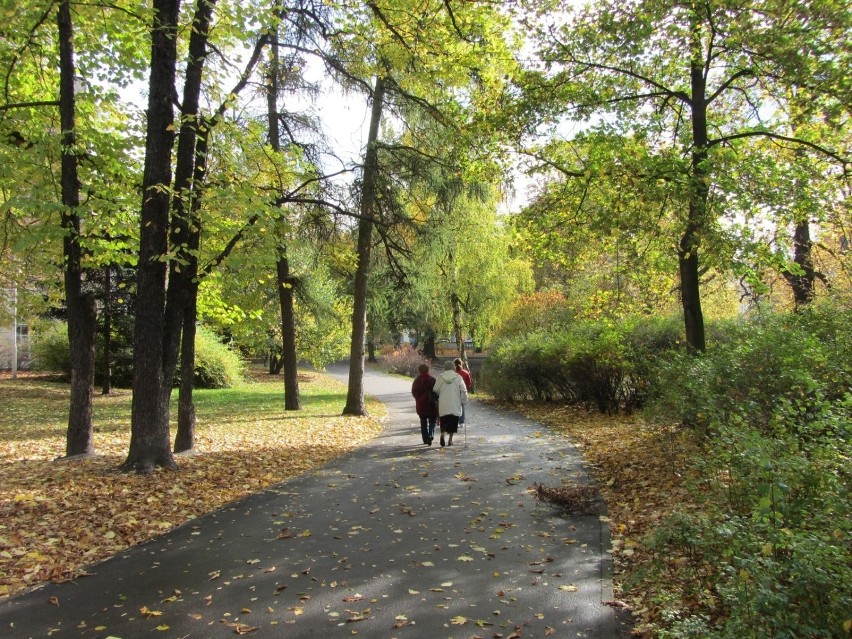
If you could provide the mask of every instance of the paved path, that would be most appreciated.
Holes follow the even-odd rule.
[[[601,602],[611,600],[608,527],[596,515],[562,517],[552,508],[536,501],[527,490],[535,481],[558,486],[562,478],[588,482],[576,450],[526,418],[472,401],[466,435],[461,430],[450,449],[422,445],[408,380],[367,371],[364,390],[387,404],[390,416],[382,435],[367,445],[315,471],[235,503],[91,568],[93,575],[62,585],[50,584],[0,604],[0,637],[173,638],[229,637],[249,633],[255,637],[311,638],[435,639],[577,637],[609,639],[620,635],[612,609]],[[329,372],[345,382],[347,369],[335,366]]]

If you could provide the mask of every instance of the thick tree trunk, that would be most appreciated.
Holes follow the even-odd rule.
[[[706,82],[701,64],[693,60],[691,67],[691,112],[693,143],[691,165],[692,174],[689,194],[688,219],[680,242],[678,254],[681,285],[681,296],[685,325],[685,336],[688,349],[692,352],[703,352],[706,347],[704,323],[700,297],[699,260],[700,233],[706,223],[706,207],[708,196],[708,188],[706,178],[707,142],[707,121]]]
[[[367,415],[363,392],[364,359],[366,330],[366,314],[372,240],[373,221],[376,208],[376,184],[378,168],[377,140],[384,99],[385,83],[381,77],[377,77],[374,90],[363,177],[357,247],[358,260],[354,286],[354,300],[347,400],[343,411],[343,415]]]
[[[145,162],[142,187],[143,197],[140,220],[140,247],[137,271],[137,290],[134,341],[134,362],[130,449],[122,468],[143,473],[152,472],[157,465],[176,470],[169,440],[168,403],[163,407],[164,385],[168,386],[163,376],[164,319],[167,241],[169,224],[169,189],[171,185],[171,153],[174,140],[174,115],[172,103],[175,82],[177,27],[180,0],[153,0],[154,16],[153,20]]]
[[[79,181],[75,145],[75,101],[74,86],[76,73],[74,60],[73,31],[69,0],[63,0],[59,5],[57,17],[60,63],[60,117],[62,133],[61,192],[63,208],[61,222],[65,233],[64,244],[65,269],[64,273],[70,352],[71,376],[71,393],[66,445],[66,456],[89,454],[93,451],[93,431],[92,416],[94,377],[96,363],[95,342],[97,323],[95,300],[91,293],[85,292],[83,287],[84,273],[82,264],[83,250],[80,243],[81,223],[78,212],[79,202]]]
[[[66,455],[71,456],[92,453],[94,448],[92,415],[95,363],[95,340],[97,320],[95,299],[91,296],[72,293],[76,299],[68,304],[68,328],[70,348],[71,377],[70,388],[70,408],[66,444]]]
[[[298,380],[298,362],[295,341],[295,319],[293,282],[289,272],[289,262],[285,255],[281,255],[277,263],[277,281],[281,314],[282,336],[282,359],[284,374],[285,400],[285,410],[301,410]]]

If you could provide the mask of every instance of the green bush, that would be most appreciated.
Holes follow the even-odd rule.
[[[51,321],[44,324],[39,324],[33,327],[31,340],[32,366],[33,370],[60,373],[66,377],[70,377],[70,355],[67,324],[60,321]]]
[[[214,332],[204,326],[198,326],[195,341],[196,350],[195,354],[194,383],[194,388],[229,388],[240,382],[244,378],[245,364],[239,354],[224,344]]]
[[[194,382],[196,388],[225,388],[233,386],[243,378],[244,364],[239,355],[227,346],[211,331],[204,327],[199,327],[196,336],[196,356]],[[53,321],[35,331],[32,345],[34,370],[55,372],[70,378],[70,359],[67,326],[64,322]],[[113,344],[113,356],[112,383],[117,386],[130,386],[132,382],[132,359],[127,345]],[[102,360],[103,342],[99,337],[96,345],[98,366]]]
[[[852,330],[847,309],[814,307],[801,314],[780,314],[728,325],[729,336],[700,356],[673,358],[661,371],[647,414],[658,420],[691,428],[698,437],[704,453],[694,460],[694,493],[702,510],[702,517],[672,516],[648,542],[658,555],[691,558],[675,570],[674,581],[695,584],[695,591],[679,598],[696,601],[698,592],[708,593],[714,601],[692,610],[682,610],[669,602],[660,629],[660,637],[842,637],[852,603],[852,516],[848,497],[852,483],[848,460],[852,454],[852,361],[850,357]],[[669,564],[665,580],[671,582],[673,567]]]
[[[579,321],[546,330],[503,338],[495,343],[484,365],[481,377],[483,387],[497,397],[507,401],[556,401],[596,408],[602,412],[631,411],[643,405],[662,356],[679,346],[679,328],[673,320],[658,320],[647,318],[635,318],[618,322],[606,321]]]

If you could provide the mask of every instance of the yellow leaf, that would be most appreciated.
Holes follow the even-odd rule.
[[[457,625],[463,625],[467,623],[467,619],[465,617],[461,616],[456,616],[450,620],[452,624]]]

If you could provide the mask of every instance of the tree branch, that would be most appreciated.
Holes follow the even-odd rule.
[[[749,76],[753,76],[753,71],[750,69],[741,69],[734,74],[724,82],[707,98],[706,102],[708,105],[711,103],[734,82],[741,77]]]
[[[0,105],[0,111],[6,111],[18,108],[25,108],[45,106],[59,106],[59,100],[45,100],[43,101],[39,101],[15,103]]]
[[[843,168],[845,173],[850,162],[850,158],[844,158],[836,153],[817,144],[803,139],[787,136],[766,131],[746,131],[744,132],[732,134],[708,141],[707,147],[711,148],[716,145],[728,143],[734,140],[755,137],[762,137],[786,142],[807,147],[820,153],[830,158],[840,164]]]

